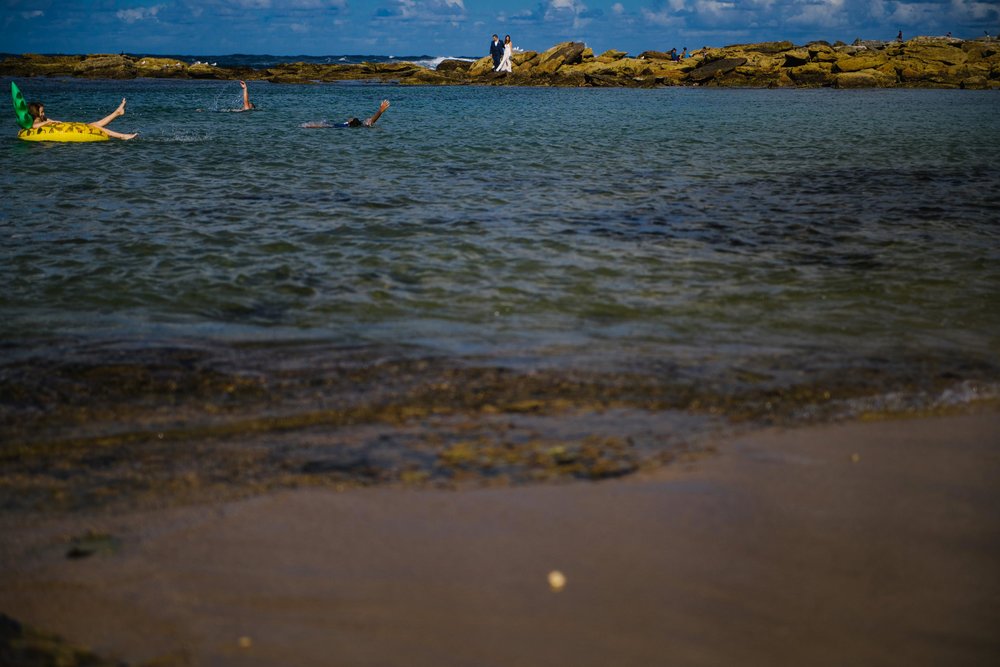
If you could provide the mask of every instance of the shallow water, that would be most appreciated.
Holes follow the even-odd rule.
[[[18,84],[60,120],[94,120],[128,97],[128,113],[111,127],[141,133],[135,142],[32,145],[9,136],[1,142],[0,281],[0,432],[21,445],[121,433],[155,432],[165,420],[185,436],[224,423],[239,435],[270,416],[331,426],[330,410],[390,405],[464,414],[536,400],[539,413],[620,407],[763,420],[838,417],[870,409],[919,409],[995,396],[1000,378],[1000,94],[994,91],[894,90],[621,90],[249,84],[258,112],[228,113],[240,97],[236,83],[181,81],[19,80]],[[373,129],[304,129],[302,123],[369,116],[384,97],[393,105]],[[672,437],[698,431],[687,420],[669,420]]]

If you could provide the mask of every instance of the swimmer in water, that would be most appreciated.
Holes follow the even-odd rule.
[[[96,128],[110,137],[125,140],[130,140],[137,136],[137,133],[120,133],[109,129],[105,127],[108,123],[125,114],[126,100],[123,98],[122,102],[116,110],[107,116],[97,121],[90,123],[86,123],[91,127]],[[48,118],[45,114],[45,108],[43,103],[36,102],[28,103],[28,110],[33,118],[32,128],[39,128],[50,124],[62,122]]]
[[[248,93],[248,89],[245,81],[241,80],[240,79],[239,83],[242,89],[243,97],[243,105],[240,111],[245,111],[252,110],[256,108],[253,103],[249,101]]]
[[[387,99],[382,101],[378,110],[371,116],[363,121],[355,117],[353,117],[342,123],[334,124],[330,124],[325,121],[303,123],[302,127],[307,128],[353,127],[372,127],[383,113],[389,108],[390,103]]]

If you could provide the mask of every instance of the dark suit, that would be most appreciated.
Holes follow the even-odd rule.
[[[499,65],[504,53],[504,43],[498,40],[490,44],[490,52],[493,62],[493,69],[496,70]]]

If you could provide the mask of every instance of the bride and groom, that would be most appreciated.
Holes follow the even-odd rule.
[[[497,34],[493,34],[490,48],[490,52],[493,60],[494,66],[493,70],[497,72],[512,72],[512,56],[513,50],[510,35],[506,35],[502,44],[500,41]]]

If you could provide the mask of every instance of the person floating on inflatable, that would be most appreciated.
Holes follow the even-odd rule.
[[[106,117],[92,123],[68,122],[57,121],[46,117],[44,104],[35,102],[25,104],[22,94],[12,81],[11,90],[18,123],[23,129],[18,133],[18,138],[31,141],[61,141],[66,142],[105,141],[110,137],[125,140],[133,139],[137,133],[120,133],[109,129],[105,126],[125,113],[126,100],[124,98],[118,108]]]
[[[117,118],[125,114],[126,100],[123,98],[118,108],[110,114],[100,120],[85,124],[91,127],[96,128],[111,137],[124,140],[128,140],[137,136],[137,133],[132,133],[124,134],[109,129],[105,126]],[[34,119],[32,126],[35,129],[54,123],[60,123],[63,121],[56,121],[46,117],[44,104],[33,102],[28,104],[28,109]]]

